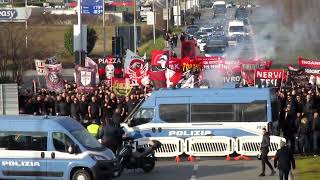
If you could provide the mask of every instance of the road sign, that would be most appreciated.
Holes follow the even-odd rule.
[[[168,20],[168,10],[164,8],[163,11],[163,20]]]
[[[154,12],[147,12],[147,25],[153,25],[154,23]]]
[[[81,5],[81,12],[82,14],[95,15],[99,15],[103,14],[103,10],[104,0],[82,0]]]

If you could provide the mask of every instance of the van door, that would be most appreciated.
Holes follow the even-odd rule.
[[[70,169],[68,169],[68,164],[75,160],[80,158],[77,155],[69,153],[68,149],[70,145],[75,145],[74,141],[66,134],[62,132],[48,132],[50,133],[49,138],[50,142],[48,143],[50,147],[49,151],[47,153],[48,158],[47,161],[47,170],[48,176],[55,177],[59,177],[65,179],[69,176]]]
[[[2,132],[1,137],[5,143],[6,147],[4,149],[0,150],[1,154],[6,152],[6,158],[0,157],[2,161],[2,167],[5,167],[2,171],[4,178],[22,178],[28,177],[28,179],[45,179],[47,175],[45,170],[47,169],[46,165],[45,153],[47,149],[47,132],[16,132],[9,131],[7,132]]]

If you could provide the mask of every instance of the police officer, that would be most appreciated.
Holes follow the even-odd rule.
[[[268,132],[267,133],[266,128],[263,128],[262,130],[263,134],[263,138],[262,140],[260,149],[261,153],[262,170],[262,173],[258,176],[265,176],[265,164],[267,164],[271,170],[271,176],[275,174],[276,173],[273,168],[268,159],[269,148],[270,144],[270,136]]]
[[[95,121],[91,121],[93,122],[88,126],[87,127],[88,132],[93,136],[93,137],[98,138],[99,131],[100,127]]]
[[[295,162],[293,154],[289,147],[288,147],[284,141],[281,141],[280,144],[281,147],[276,153],[274,161],[274,167],[279,169],[279,176],[280,180],[284,180],[282,179],[288,180],[288,176],[291,168],[291,166],[294,171],[295,167]]]

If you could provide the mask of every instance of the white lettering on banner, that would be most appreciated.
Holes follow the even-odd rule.
[[[305,60],[301,60],[301,65],[315,65],[320,66],[320,61]]]
[[[2,161],[2,166],[11,166],[26,167],[31,167],[40,166],[40,162],[26,161],[20,161],[22,162],[14,161]]]
[[[184,130],[186,131],[169,131],[169,136],[203,136],[212,134],[210,130],[196,130],[188,131]]]
[[[17,16],[17,12],[16,10],[2,9],[4,10],[0,10],[0,19],[6,18],[7,19],[11,19],[16,17]]]
[[[121,63],[121,62],[120,58],[110,58],[102,59],[104,58],[99,58],[98,60],[98,64],[116,64]]]
[[[261,83],[261,84],[266,85],[270,85],[277,86],[278,84],[278,79],[260,79]]]
[[[305,69],[305,72],[309,74],[320,74],[320,69]]]
[[[180,69],[179,64],[170,64],[168,65],[169,69],[174,70],[179,70]]]
[[[228,82],[240,82],[241,78],[240,76],[232,76],[230,77],[224,77],[224,82],[230,83]]]
[[[261,71],[257,71],[257,76],[258,78],[269,79],[281,79],[282,77],[282,72],[273,72]]]

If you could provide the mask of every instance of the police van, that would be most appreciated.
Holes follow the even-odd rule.
[[[79,179],[84,180],[101,179],[112,176],[117,176],[118,172],[118,163],[115,156],[111,150],[102,146],[94,137],[93,138],[81,124],[71,118],[65,117],[15,116],[0,116],[0,179],[70,179],[75,180]]]
[[[166,89],[155,91],[144,101],[140,102],[132,113],[126,118],[126,123],[122,124],[128,136],[132,137],[136,139],[146,137],[173,137],[186,138],[194,136],[222,136],[235,137],[256,135],[260,135],[262,128],[267,127],[272,123],[272,114],[277,113],[277,108],[272,108],[274,104],[274,95],[272,89],[264,88],[209,88],[205,89],[197,88],[189,89]]]

